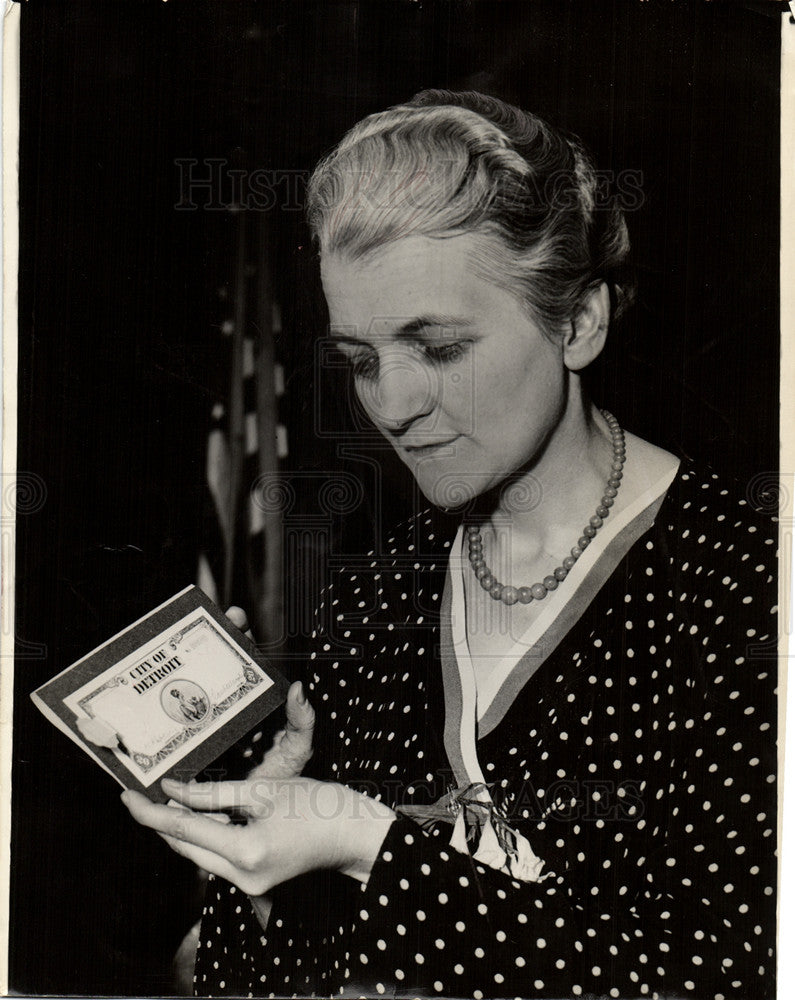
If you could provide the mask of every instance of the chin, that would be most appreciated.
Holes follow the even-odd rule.
[[[483,491],[485,485],[482,481],[482,477],[475,474],[469,475],[462,473],[451,472],[443,475],[425,476],[415,473],[415,479],[420,490],[427,499],[435,506],[443,510],[454,510],[466,507]]]

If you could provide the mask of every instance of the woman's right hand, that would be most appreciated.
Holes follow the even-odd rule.
[[[249,778],[256,777],[286,779],[300,776],[306,764],[312,756],[315,713],[304,692],[302,683],[298,681],[292,684],[288,692],[286,703],[286,726],[275,734],[272,747],[266,752],[261,763],[250,772]],[[249,637],[253,639],[244,609],[231,606],[225,614]]]

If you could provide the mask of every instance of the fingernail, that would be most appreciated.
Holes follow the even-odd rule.
[[[296,699],[298,703],[302,705],[306,704],[307,699],[304,690],[303,685],[301,682],[299,689]]]
[[[129,797],[128,791],[125,790],[121,795],[120,797],[122,802],[126,806],[128,805],[128,801]]]

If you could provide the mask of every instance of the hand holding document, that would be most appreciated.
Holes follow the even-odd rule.
[[[43,713],[125,787],[136,790],[156,801],[166,801],[159,781],[165,777],[186,781],[192,778],[285,700],[289,682],[260,657],[253,643],[198,587],[190,586],[76,662],[37,690],[30,696]]]

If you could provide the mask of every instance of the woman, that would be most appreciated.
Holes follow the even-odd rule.
[[[133,816],[213,875],[198,955],[196,993],[514,997],[623,996],[761,997],[772,995],[775,867],[775,664],[759,654],[775,633],[773,525],[718,478],[633,435],[585,397],[581,377],[630,297],[624,274],[628,240],[621,212],[598,204],[595,170],[580,144],[527,113],[480,94],[430,91],[358,124],[316,169],[309,187],[309,220],[319,248],[332,337],[350,361],[358,400],[435,506],[465,508],[454,538],[422,512],[366,558],[334,575],[322,599],[306,682],[290,689],[287,726],[247,781],[166,786],[181,809],[157,806],[130,792],[123,796]],[[299,776],[311,753],[315,711],[314,779]],[[245,818],[244,825],[213,822],[230,811]]]

